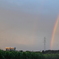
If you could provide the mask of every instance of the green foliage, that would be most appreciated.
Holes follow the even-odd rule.
[[[59,59],[59,54],[44,54],[45,58],[46,59]]]
[[[27,52],[19,51],[6,51],[0,50],[0,59],[59,59],[59,54],[57,53],[47,53],[35,52],[25,51]]]
[[[0,59],[5,59],[4,56],[5,55],[3,50],[0,50]]]
[[[44,59],[44,57],[42,53],[31,52],[29,51],[24,52],[18,51],[6,51],[0,50],[0,59]]]

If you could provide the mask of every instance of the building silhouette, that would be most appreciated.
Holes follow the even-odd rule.
[[[6,51],[15,51],[16,49],[16,47],[6,47]]]

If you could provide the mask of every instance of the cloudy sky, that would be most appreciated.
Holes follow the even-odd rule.
[[[0,47],[1,49],[5,49],[5,47],[16,47],[18,51],[19,50],[35,50],[33,51],[38,50],[43,50],[44,48],[44,37],[46,37],[46,49],[50,49],[50,43],[53,29],[55,22],[59,13],[59,0],[0,0]],[[59,42],[58,44],[59,38],[58,40],[59,36],[59,27],[58,25],[55,36],[55,40],[54,44],[53,49],[59,49]]]

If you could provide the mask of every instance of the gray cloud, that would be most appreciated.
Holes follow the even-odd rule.
[[[40,10],[38,7],[39,13],[36,9],[36,12],[38,12],[38,13],[32,13],[32,12],[34,9],[31,9],[32,7],[30,6],[30,9],[29,8],[25,8],[25,7],[29,7],[25,5],[25,7],[24,7],[24,4],[23,7],[17,6],[16,5],[14,6],[14,5],[12,5],[12,4],[10,5],[10,4],[6,4],[6,5],[4,4],[4,5],[2,4],[3,2],[1,3],[2,6],[0,6],[0,39],[1,40],[0,43],[2,44],[0,46],[2,49],[5,49],[5,47],[7,47],[7,46],[13,46],[13,47],[16,46],[17,47],[17,49],[22,49],[22,50],[42,50],[42,49],[45,49],[43,47],[44,46],[44,37],[46,37],[46,49],[49,49],[50,48],[50,40],[51,40],[51,35],[52,35],[53,28],[54,24],[57,17],[57,14],[58,12],[56,12],[54,9],[52,13],[51,9],[49,10],[48,8],[46,9],[43,8],[43,9]],[[25,12],[25,9],[27,10],[27,12]],[[4,5],[6,6],[6,8],[4,7]],[[7,7],[6,5],[8,5]],[[45,6],[45,8],[47,7]],[[55,49],[55,46],[54,49]],[[9,8],[8,7],[9,6]],[[12,7],[14,7],[12,8]],[[17,9],[15,10],[15,9]],[[48,10],[46,11],[46,10]],[[4,2],[5,3],[5,2]],[[36,4],[37,5],[37,4]],[[11,5],[12,5],[12,6]],[[49,7],[50,8],[50,7]],[[29,10],[28,10],[29,9]],[[31,9],[31,10],[30,9]],[[30,11],[29,10],[30,10]],[[29,12],[28,11],[29,11]],[[34,12],[35,12],[35,11]]]

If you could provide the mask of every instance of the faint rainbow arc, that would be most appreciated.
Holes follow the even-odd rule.
[[[54,39],[56,31],[58,24],[59,18],[59,14],[58,16],[55,23],[52,34],[51,42],[50,47],[51,50],[52,48],[54,43]]]

